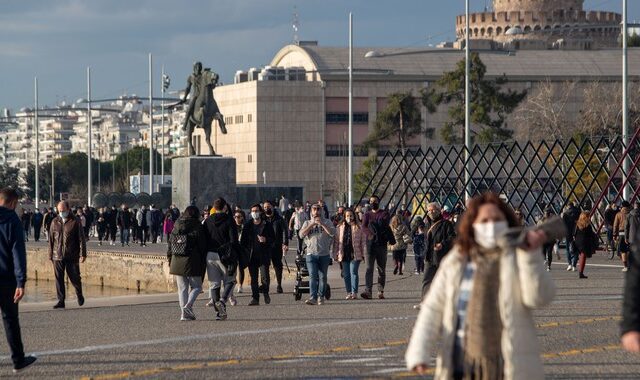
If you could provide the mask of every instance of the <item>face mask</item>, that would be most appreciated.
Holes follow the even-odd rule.
[[[375,203],[372,203],[370,204],[372,209],[374,210],[378,210],[379,208],[379,204],[374,202]]]
[[[251,216],[253,219],[254,220],[259,220],[260,218],[260,213],[258,212],[251,212]]]
[[[273,214],[273,210],[271,209],[265,209],[265,214],[267,215],[271,215]]]
[[[353,218],[349,216],[350,217],[346,217],[345,220],[347,223],[351,223],[353,222]]]
[[[62,219],[66,219],[69,215],[69,211],[63,211],[59,213],[61,214],[60,215]]]
[[[492,249],[497,247],[498,240],[504,233],[508,229],[508,225],[506,221],[498,221],[500,222],[477,223],[473,225],[474,232],[475,238],[476,243],[481,247],[487,249]]]

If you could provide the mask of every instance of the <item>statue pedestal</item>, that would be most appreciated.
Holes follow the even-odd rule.
[[[195,206],[201,209],[207,205],[211,205],[216,198],[223,197],[226,201],[231,203],[236,201],[236,162],[235,158],[216,156],[192,156],[190,157],[180,157],[172,159],[172,202],[178,207],[181,212],[195,200]]]

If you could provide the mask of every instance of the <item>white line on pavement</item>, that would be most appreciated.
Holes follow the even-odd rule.
[[[254,330],[234,331],[227,332],[175,337],[147,340],[143,340],[120,343],[90,346],[75,348],[35,352],[31,354],[38,357],[55,355],[85,353],[97,351],[118,349],[143,346],[158,345],[164,345],[172,343],[181,343],[199,340],[203,340],[219,338],[242,336],[267,334],[289,332],[319,328],[325,329],[330,326],[346,326],[367,323],[396,321],[400,319],[408,320],[417,318],[414,316],[406,316],[408,317],[380,318],[374,318],[345,321],[341,321],[275,328]],[[11,357],[7,355],[0,356],[0,360],[5,360]]]
[[[621,265],[603,264],[588,264],[587,262],[586,266],[588,267],[592,266],[593,267],[599,267],[618,268],[623,268],[623,266]],[[565,263],[561,263],[555,262],[551,264],[564,266],[568,265]]]
[[[382,360],[382,358],[380,357],[362,357],[360,358],[355,358],[339,360],[335,361],[335,363],[340,363],[344,364],[351,363],[360,363],[373,362]]]

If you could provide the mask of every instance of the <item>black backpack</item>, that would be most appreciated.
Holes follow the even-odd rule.
[[[184,234],[172,233],[169,237],[169,242],[170,252],[172,256],[181,256],[185,257],[190,256],[194,249],[196,245],[196,241],[197,237],[194,233]]]

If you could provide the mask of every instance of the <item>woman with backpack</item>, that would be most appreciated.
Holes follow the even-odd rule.
[[[196,320],[193,306],[202,289],[202,283],[206,265],[207,246],[208,242],[205,227],[200,223],[199,210],[194,206],[189,206],[176,222],[168,240],[167,256],[170,267],[170,274],[175,275],[178,288],[178,296],[182,321]]]
[[[598,239],[594,231],[589,217],[589,213],[585,212],[582,212],[577,222],[574,237],[574,242],[576,251],[579,252],[579,257],[578,266],[580,279],[584,279],[589,278],[584,273],[587,258],[591,258],[593,254],[596,250],[598,245]]]

